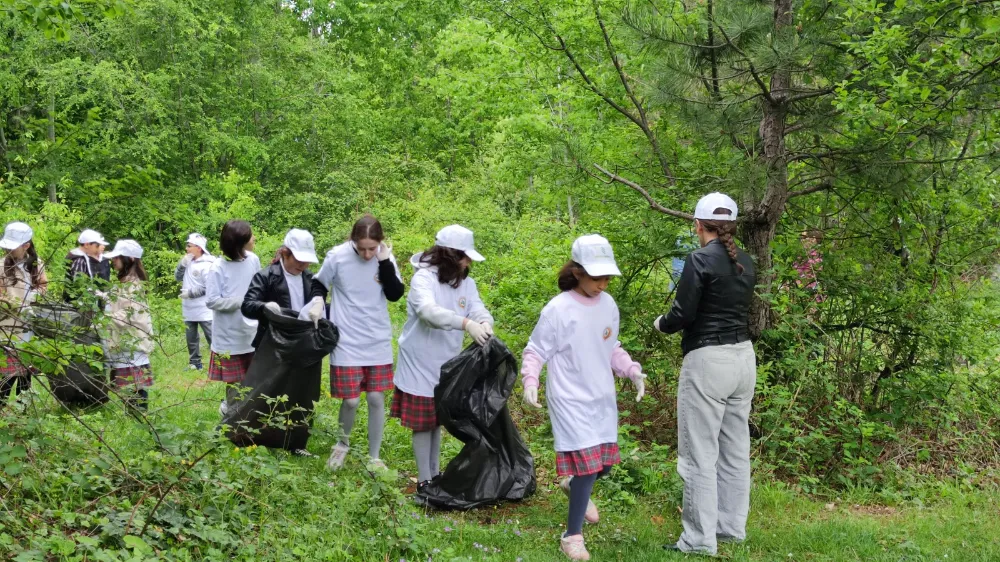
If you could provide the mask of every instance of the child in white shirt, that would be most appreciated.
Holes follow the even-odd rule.
[[[523,353],[522,373],[525,402],[540,409],[537,399],[540,372],[544,364],[548,364],[547,389],[546,396],[554,435],[558,475],[567,477],[559,485],[570,498],[567,530],[561,540],[561,550],[572,560],[590,560],[582,536],[583,521],[598,522],[598,512],[590,497],[596,479],[609,473],[613,465],[620,462],[618,444],[618,416],[614,375],[631,379],[637,389],[637,402],[644,394],[644,375],[639,364],[633,361],[619,344],[619,311],[613,298],[605,292],[612,275],[620,275],[609,242],[598,234],[577,238],[572,247],[572,260],[565,264],[559,275],[558,286],[563,291],[546,305]]]
[[[436,417],[434,390],[439,381],[442,364],[461,353],[464,329],[481,346],[493,333],[493,318],[481,301],[475,281],[468,277],[470,262],[485,260],[475,249],[472,231],[458,225],[452,225],[439,230],[433,248],[410,258],[415,271],[407,301],[408,317],[399,340],[398,366],[394,378],[395,389],[390,416],[399,418],[403,426],[413,430],[413,446],[418,472],[418,492],[439,474],[441,429]]]

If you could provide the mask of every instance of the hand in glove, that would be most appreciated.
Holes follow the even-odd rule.
[[[534,386],[524,387],[523,396],[524,402],[533,407],[538,409],[542,408],[541,404],[538,401],[538,387]]]
[[[464,328],[478,345],[483,346],[489,338],[490,336],[483,324],[477,322],[466,320]]]
[[[659,315],[655,320],[654,319],[653,326],[656,331],[660,331],[660,323],[663,318],[663,315]]]
[[[190,290],[181,290],[178,295],[180,299],[189,299],[190,297]]]
[[[194,258],[193,254],[187,253],[180,259],[179,265],[186,268],[190,265]]]
[[[392,247],[384,242],[379,245],[377,253],[377,260],[380,261],[388,260],[391,257]]]
[[[636,398],[636,402],[641,401],[645,394],[645,380],[648,376],[643,373],[639,372],[630,377],[632,381],[637,393]]]
[[[492,337],[494,334],[493,326],[487,322],[481,322],[481,325],[485,328],[486,332],[489,337]]]
[[[268,302],[264,304],[264,308],[270,311],[275,314],[280,315],[282,314],[281,307],[277,303],[273,302]]]
[[[325,308],[325,304],[322,298],[317,296],[313,298],[307,306],[307,315],[308,319],[314,322],[314,327],[318,329],[318,321],[324,316]]]

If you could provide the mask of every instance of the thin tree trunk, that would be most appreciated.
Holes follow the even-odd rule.
[[[7,141],[5,135],[5,123],[0,123],[0,150],[2,150],[7,172],[8,174],[12,173],[12,167],[7,147]]]
[[[50,151],[55,143],[55,108],[54,91],[50,95],[48,110],[48,140],[50,144]],[[54,203],[58,202],[56,185],[54,179],[50,181],[48,188],[48,198],[49,202]]]

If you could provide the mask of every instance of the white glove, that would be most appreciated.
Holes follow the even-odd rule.
[[[281,308],[277,303],[273,302],[268,302],[264,304],[264,308],[270,311],[275,314],[282,315]]]
[[[309,304],[308,307],[307,317],[314,322],[314,327],[318,328],[318,321],[324,316],[325,308],[325,304],[322,298],[317,296],[312,299]]]
[[[383,261],[389,259],[391,255],[392,250],[391,246],[383,242],[379,245],[377,253],[377,261]]]
[[[467,321],[464,328],[478,345],[483,346],[490,337],[484,325],[473,321]]]
[[[539,409],[543,407],[538,402],[538,388],[534,386],[529,387],[525,387],[523,391],[523,396],[524,402],[533,407]]]
[[[492,337],[494,334],[493,326],[487,322],[482,322],[481,324],[485,329],[488,336]]]
[[[181,290],[178,295],[180,299],[189,299],[190,297],[190,290]]]
[[[655,320],[654,319],[653,326],[656,331],[660,331],[660,322],[663,317],[663,315],[659,315]]]
[[[644,382],[647,377],[644,373],[640,372],[632,376],[631,379],[635,388],[637,393],[636,398],[636,402],[641,401],[645,394],[645,382]]]
[[[180,265],[186,268],[190,265],[194,258],[193,254],[187,253],[182,257],[180,261]]]

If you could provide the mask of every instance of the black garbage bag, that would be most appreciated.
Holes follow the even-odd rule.
[[[520,436],[511,418],[507,404],[517,377],[517,363],[506,345],[498,337],[492,337],[485,346],[472,345],[442,367],[439,385],[434,389],[438,421],[454,436],[465,444],[459,454],[450,461],[442,475],[419,492],[418,499],[436,508],[467,510],[504,501],[518,501],[533,495],[536,485],[533,458]]]
[[[284,308],[281,316],[265,309],[268,326],[249,367],[244,383],[243,397],[237,404],[230,404],[222,423],[229,426],[227,436],[236,446],[256,445],[290,450],[304,449],[308,440],[314,404],[319,401],[323,361],[335,348],[339,337],[338,329],[326,319],[320,320],[317,329],[312,321],[299,320],[293,311]]]
[[[100,350],[100,338],[93,324],[93,313],[83,313],[68,305],[60,303],[42,303],[34,305],[28,319],[28,325],[36,336],[50,341],[53,354],[62,352],[61,348],[54,346],[59,341],[70,342],[78,346],[70,356],[64,357],[69,363],[62,372],[41,372],[48,380],[51,391],[57,400],[67,406],[94,406],[106,403],[109,398],[109,385],[108,376],[103,364],[103,354]],[[54,364],[63,357],[45,357]]]

